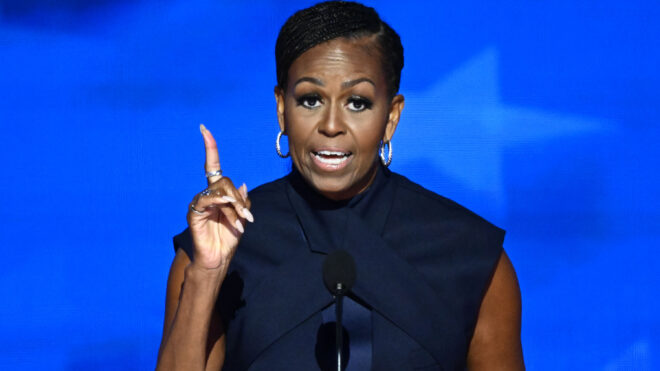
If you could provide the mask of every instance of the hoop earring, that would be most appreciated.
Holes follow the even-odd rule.
[[[283,136],[283,131],[280,131],[277,136],[276,141],[276,151],[279,157],[284,158],[286,158],[290,156],[289,152],[288,151],[286,155],[282,154],[280,145],[280,141],[282,134]]]
[[[381,144],[379,150],[379,156],[382,164],[387,167],[391,164],[392,160],[392,146],[391,141],[385,142],[381,141]],[[384,148],[387,144],[388,150],[388,156],[386,160],[385,156],[385,150]]]

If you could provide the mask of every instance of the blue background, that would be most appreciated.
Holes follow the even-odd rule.
[[[204,153],[198,125],[203,122],[217,135],[224,172],[250,188],[284,175],[291,165],[275,156],[274,45],[278,28],[293,11],[312,3],[305,1],[224,2],[207,0],[138,1],[82,0],[0,0],[0,244],[4,264],[0,272],[0,369],[107,370],[153,369],[161,334],[166,278],[174,253],[170,237],[185,228],[185,211],[191,197],[206,186],[202,171]],[[460,202],[508,231],[505,246],[517,270],[523,295],[523,346],[529,370],[660,370],[660,311],[658,263],[660,242],[660,177],[658,173],[660,129],[660,4],[656,1],[552,1],[370,2],[402,36],[406,54],[401,90],[408,102],[394,140],[393,169],[435,191]]]

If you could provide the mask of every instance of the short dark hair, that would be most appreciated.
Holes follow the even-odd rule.
[[[374,9],[355,2],[345,1],[326,1],[296,12],[283,25],[278,36],[275,49],[277,80],[278,85],[281,89],[286,90],[289,68],[298,57],[306,51],[317,45],[327,41],[341,37],[353,39],[370,36],[375,38],[376,46],[379,52],[390,95],[392,98],[398,93],[402,68],[404,63],[403,50],[399,35],[386,23],[380,19],[379,15]]]

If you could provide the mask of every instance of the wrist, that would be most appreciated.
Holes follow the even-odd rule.
[[[195,283],[195,287],[204,288],[204,287],[218,289],[226,274],[226,270],[224,267],[212,268],[208,268],[198,265],[192,262],[185,267],[185,282]]]

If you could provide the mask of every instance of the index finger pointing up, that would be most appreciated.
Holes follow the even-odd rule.
[[[202,134],[204,140],[206,156],[205,167],[205,172],[212,172],[217,171],[221,169],[217,147],[217,144],[210,131],[202,124],[200,124],[200,130]],[[207,178],[208,183],[209,185],[219,180],[222,176],[212,176]]]

